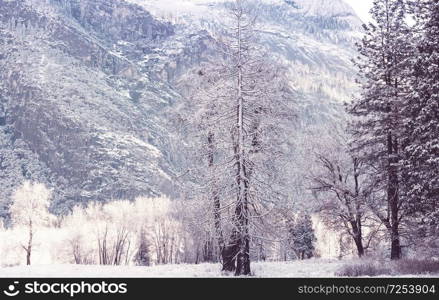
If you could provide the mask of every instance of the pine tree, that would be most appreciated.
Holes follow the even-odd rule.
[[[149,266],[151,263],[150,245],[148,239],[147,240],[145,229],[142,227],[139,234],[139,244],[137,252],[135,256],[135,261],[136,265],[143,266]]]
[[[407,97],[404,109],[406,120],[404,128],[403,159],[405,191],[410,202],[411,211],[421,216],[421,222],[425,225],[438,224],[439,218],[439,210],[438,206],[439,198],[439,1],[435,0],[415,1],[415,14],[419,24],[414,28],[419,29],[420,35],[416,44],[417,48],[412,60],[408,68],[411,90]],[[429,228],[425,228],[427,233]]]
[[[377,179],[375,185],[383,191],[380,202],[370,203],[371,208],[381,220],[388,230],[391,238],[391,259],[397,259],[401,258],[400,228],[405,202],[401,195],[400,181],[401,177],[400,165],[401,161],[401,141],[403,122],[401,109],[404,103],[404,98],[407,92],[407,83],[405,69],[409,56],[412,51],[410,43],[410,31],[405,21],[406,17],[406,8],[403,0],[375,0],[371,11],[375,24],[364,25],[365,35],[358,47],[361,56],[356,61],[361,78],[362,93],[360,98],[355,100],[349,108],[349,112],[357,117],[352,127],[356,139],[355,148],[364,159],[373,165],[376,171],[375,175]]]
[[[316,240],[313,227],[312,220],[309,214],[302,213],[297,216],[295,221],[290,226],[290,234],[291,246],[296,255],[297,258],[302,260],[306,258],[312,258],[315,249],[314,244]]]

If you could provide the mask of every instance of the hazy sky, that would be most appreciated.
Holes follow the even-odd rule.
[[[347,3],[353,7],[357,14],[362,20],[363,22],[367,22],[371,19],[369,14],[369,10],[370,10],[372,6],[373,0],[343,0]]]

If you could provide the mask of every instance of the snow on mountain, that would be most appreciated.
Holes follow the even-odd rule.
[[[5,171],[0,178],[2,189],[1,194],[6,211],[11,190],[25,178],[45,182],[56,190],[52,209],[59,212],[79,203],[94,200],[107,201],[120,198],[131,198],[140,195],[155,195],[166,192],[172,168],[166,155],[168,134],[164,126],[165,121],[159,112],[177,98],[176,93],[167,83],[151,79],[147,71],[141,64],[143,53],[151,52],[162,40],[173,34],[173,26],[157,21],[149,13],[138,7],[119,1],[71,1],[59,0],[39,1],[28,0],[24,1],[0,1],[0,30],[1,108],[6,118],[0,129],[6,145],[2,150],[2,166]]]
[[[351,59],[355,54],[354,43],[359,39],[361,22],[351,7],[342,1],[310,0],[293,1],[289,0],[248,1],[254,6],[258,16],[258,26],[261,32],[262,43],[274,56],[291,66],[293,84],[305,93],[313,92],[321,88],[331,98],[341,101],[348,100],[354,87],[352,77],[353,71]],[[224,1],[200,0],[183,0],[179,1],[165,0],[128,0],[144,7],[155,16],[175,24],[177,33],[174,37],[189,36],[198,31],[205,30],[209,32],[216,31],[223,26],[224,18]]]
[[[356,17],[354,10],[348,4],[341,0],[295,0],[290,2],[296,3],[297,5],[304,14],[309,15],[315,16],[334,17],[349,16]],[[288,1],[284,1],[284,2],[288,2]]]
[[[166,111],[180,101],[181,91],[174,84],[191,69],[204,60],[215,56],[211,46],[213,33],[221,28],[225,0],[92,0],[0,0],[0,171],[0,185],[4,187],[0,193],[0,214],[6,215],[11,191],[25,178],[44,182],[55,189],[52,210],[61,213],[76,204],[93,200],[104,201],[120,198],[131,199],[139,195],[173,194],[172,178],[178,167],[178,150],[172,142],[174,135]],[[343,117],[342,102],[350,99],[355,89],[351,59],[355,54],[354,43],[359,37],[361,22],[350,7],[340,0],[253,0],[252,4],[257,11],[262,44],[273,57],[289,66],[289,74],[300,113],[299,123],[303,131],[325,127],[331,122]]]

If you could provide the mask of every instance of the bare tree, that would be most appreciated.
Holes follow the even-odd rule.
[[[10,209],[13,224],[25,226],[27,228],[28,238],[26,245],[22,245],[22,247],[26,252],[26,261],[27,265],[31,265],[31,259],[34,236],[37,226],[47,221],[49,214],[48,210],[51,192],[44,184],[38,183],[33,183],[26,181],[12,194],[13,203]]]
[[[235,1],[228,6],[227,16],[229,20],[226,31],[220,33],[216,44],[219,54],[215,61],[201,65],[192,83],[198,87],[191,97],[192,105],[191,115],[198,137],[198,144],[191,144],[189,148],[200,150],[202,159],[194,160],[202,163],[192,169],[192,174],[198,173],[198,178],[203,177],[200,190],[194,189],[195,197],[207,198],[212,215],[214,233],[222,256],[223,271],[235,271],[236,275],[250,275],[250,242],[252,233],[265,230],[266,225],[257,222],[270,211],[280,198],[284,197],[280,181],[282,181],[281,170],[285,165],[282,145],[286,139],[283,127],[291,117],[288,96],[291,92],[280,66],[266,57],[258,44],[254,14],[243,1]]]
[[[310,176],[312,187],[311,189],[316,193],[316,198],[319,203],[318,208],[325,223],[332,229],[346,233],[350,236],[356,245],[358,256],[360,257],[364,255],[366,250],[369,246],[377,231],[376,223],[369,211],[368,201],[370,201],[371,193],[365,179],[368,175],[365,171],[364,162],[348,150],[348,141],[341,135],[333,135],[331,144],[322,147],[316,155],[317,170]],[[368,226],[368,232],[365,233],[364,226]]]

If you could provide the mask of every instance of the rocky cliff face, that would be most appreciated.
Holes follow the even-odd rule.
[[[162,109],[175,101],[175,92],[165,83],[150,78],[147,66],[142,65],[143,54],[151,52],[173,34],[173,26],[156,20],[146,11],[137,6],[120,1],[21,1],[0,1],[0,61],[2,128],[1,181],[3,203],[7,203],[12,188],[25,178],[43,181],[55,188],[54,211],[60,211],[76,203],[94,199],[103,201],[115,198],[131,198],[141,194],[154,195],[167,191],[171,172],[167,155],[167,133],[163,127]]]
[[[94,200],[101,201],[123,198],[131,199],[139,195],[173,194],[172,180],[176,164],[172,129],[168,125],[167,110],[180,100],[180,94],[174,83],[192,67],[213,54],[211,32],[221,27],[221,13],[225,1],[193,0],[189,1],[151,0],[0,0],[0,187],[0,215],[6,215],[11,192],[24,179],[42,181],[54,188],[53,211],[61,213],[78,203]],[[348,99],[352,91],[353,83],[350,59],[353,55],[353,42],[358,31],[359,21],[350,9],[339,0],[328,4],[326,0],[300,1],[263,0],[253,2],[260,12],[262,41],[270,53],[290,67],[292,84],[296,87],[302,128],[310,126],[324,126],[326,121],[338,118],[340,111],[340,100]],[[322,9],[322,5],[329,5],[332,10]]]
[[[268,55],[289,67],[292,84],[298,93],[302,114],[302,121],[309,125],[337,117],[340,113],[339,104],[350,99],[356,88],[353,77],[355,73],[351,60],[356,54],[355,43],[361,35],[361,22],[351,7],[341,0],[248,0],[257,15],[257,20],[262,45],[266,48]],[[185,39],[203,31],[210,35],[220,30],[226,20],[224,14],[225,0],[127,0],[141,6],[152,13],[156,18],[172,23],[175,28],[175,34],[168,42],[174,52],[180,52],[178,45],[185,45]],[[192,56],[183,56],[185,60]]]

